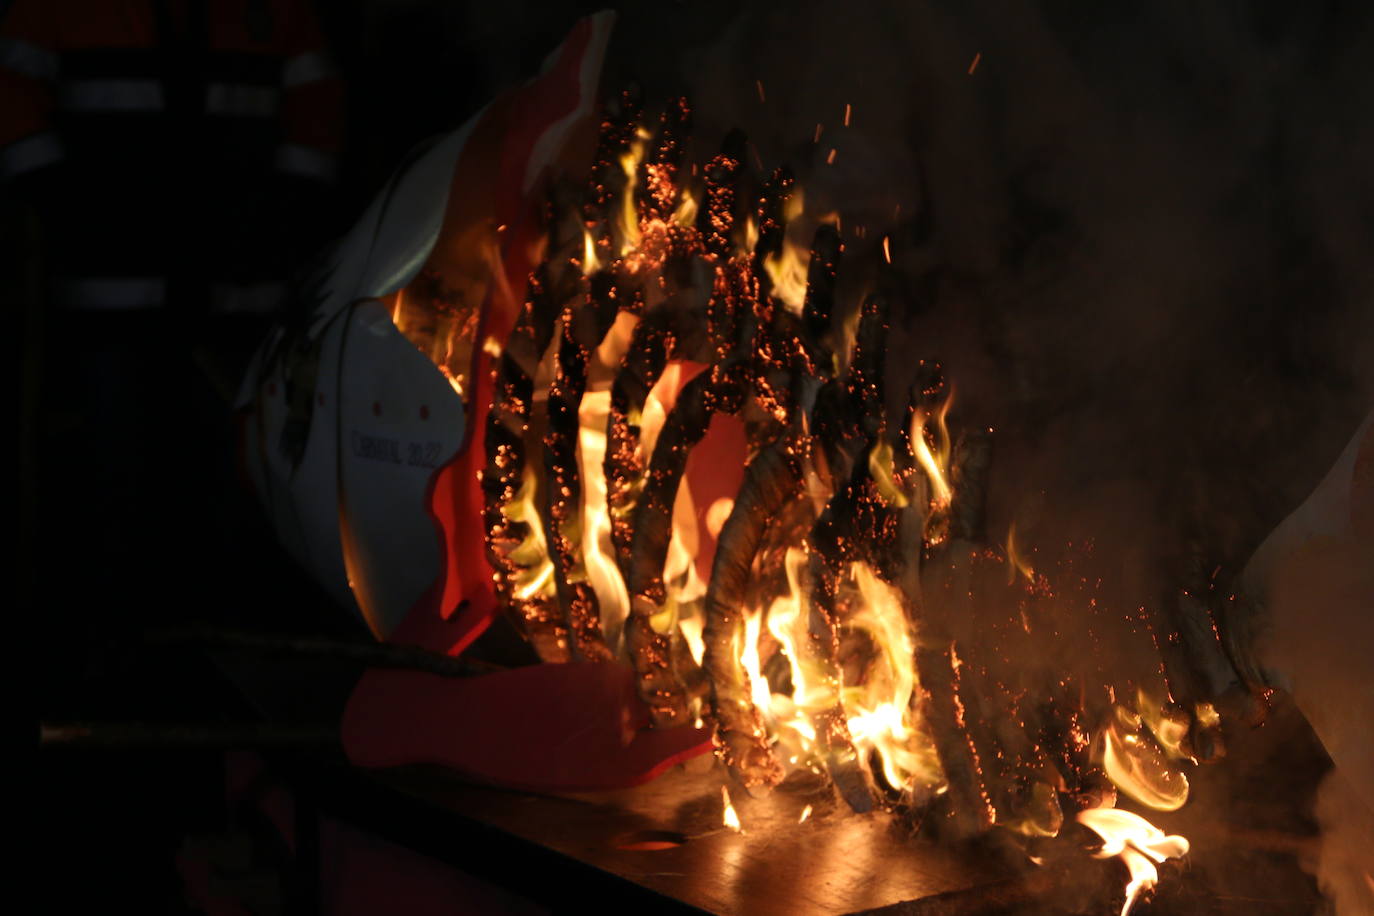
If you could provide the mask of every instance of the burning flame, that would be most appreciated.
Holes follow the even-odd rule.
[[[1170,712],[1163,703],[1151,697],[1144,687],[1138,687],[1137,692],[1137,708],[1140,717],[1163,749],[1171,759],[1186,759],[1197,762],[1184,747],[1191,725],[1189,718],[1184,714]],[[1203,724],[1201,714],[1198,721]]]
[[[912,698],[917,687],[914,634],[897,590],[883,581],[864,563],[853,563],[851,573],[864,604],[848,625],[868,631],[878,648],[880,665],[871,670],[863,685],[847,686],[841,691],[850,731],[858,748],[877,750],[887,784],[898,789],[906,789],[917,775],[928,771],[912,742],[916,734]]]
[[[1169,765],[1161,748],[1143,727],[1141,717],[1118,705],[1113,708],[1110,720],[1100,732],[1102,765],[1107,775],[1117,787],[1140,803],[1156,810],[1169,811],[1177,810],[1187,801],[1189,788],[1186,776]]]
[[[726,786],[722,785],[721,792],[723,803],[723,825],[727,828],[736,832],[743,833],[741,822],[735,809],[732,803]]]
[[[800,314],[805,300],[810,253],[808,249],[794,243],[791,239],[784,237],[780,253],[768,255],[764,260],[764,268],[773,285],[772,294],[784,304],[794,314]],[[791,223],[799,218],[804,211],[804,194],[797,188],[788,199],[784,207],[783,216],[785,222]],[[752,252],[755,244],[751,242],[749,247]]]
[[[1170,858],[1180,858],[1189,852],[1189,843],[1185,837],[1174,835],[1167,835],[1143,818],[1131,812],[1113,808],[1093,808],[1078,813],[1078,820],[1098,834],[1104,841],[1103,847],[1094,857],[1101,858],[1119,856],[1128,868],[1131,876],[1126,888],[1126,898],[1120,916],[1127,916],[1139,895],[1154,886],[1158,879],[1156,865]]]
[[[611,524],[607,504],[607,485],[604,466],[604,458],[607,445],[606,424],[610,409],[611,394],[609,390],[585,393],[579,411],[579,436],[577,458],[582,485],[582,558],[588,580],[597,597],[603,630],[613,648],[630,608],[628,590],[615,559],[611,536]]]
[[[692,227],[696,219],[698,210],[698,203],[688,188],[684,188],[681,193],[678,205],[673,215],[673,223],[682,228]]]
[[[1009,526],[1006,544],[1006,551],[1008,566],[1008,585],[1014,584],[1018,574],[1022,576],[1029,582],[1034,582],[1035,576],[1034,570],[1030,564],[1017,550],[1015,539],[1015,522]]]
[[[639,246],[642,237],[635,198],[635,191],[638,181],[638,167],[643,159],[649,134],[645,129],[641,128],[637,131],[637,138],[626,152],[619,157],[619,162],[626,178],[618,221],[619,228],[622,236],[621,257],[627,256]]]
[[[554,570],[537,504],[538,480],[534,470],[530,465],[526,465],[523,472],[521,488],[505,510],[510,521],[525,523],[529,532],[521,543],[511,552],[510,557],[522,570],[516,577],[514,595],[519,600],[527,600],[537,595],[553,598],[555,591],[553,576]]]
[[[596,245],[589,230],[584,228],[584,237],[583,256],[581,264],[581,270],[584,276],[588,276],[602,269],[602,265],[596,253]]]
[[[788,240],[784,240],[780,255],[768,255],[764,260],[764,267],[773,284],[773,295],[795,314],[801,314],[806,294],[809,259],[809,251]]]
[[[758,229],[751,214],[746,217],[744,235],[744,253],[752,253],[755,249],[759,235]]]
[[[953,493],[949,480],[952,446],[946,418],[955,396],[952,387],[949,394],[934,413],[935,429],[932,435],[935,444],[933,451],[926,434],[932,415],[929,410],[923,407],[916,410],[913,415],[910,433],[910,440],[917,458],[931,484],[933,494],[932,503],[938,508],[943,508],[950,503]]]
[[[749,680],[751,701],[763,716],[780,757],[792,766],[816,769],[818,765],[818,716],[840,706],[851,739],[862,760],[874,759],[885,783],[899,793],[934,787],[944,779],[920,724],[913,699],[919,687],[914,661],[916,641],[899,592],[879,578],[865,563],[851,564],[847,586],[854,592],[856,609],[846,620],[846,626],[868,634],[877,654],[857,684],[842,684],[814,655],[814,639],[808,630],[811,613],[807,575],[810,558],[806,548],[790,547],[783,558],[788,589],[765,608],[746,610],[737,654]],[[761,647],[768,636],[787,663],[791,693],[774,692],[765,674]]]
[[[772,542],[758,558],[732,648],[766,732],[765,751],[788,767],[823,773],[829,764],[847,800],[851,776],[911,801],[964,789],[953,763],[947,780],[924,709],[949,709],[930,704],[916,665],[918,637],[915,608],[939,596],[916,596],[926,551],[900,589],[858,549],[836,568],[827,554],[827,613],[813,605],[812,547],[803,535],[785,548]],[[654,277],[674,251],[701,252],[695,228],[702,200],[721,206],[709,182],[696,194],[675,184],[676,167],[644,159],[652,135],[641,126],[617,160],[625,181],[608,212],[584,227],[581,257],[564,255],[561,268],[587,276],[614,268],[610,291],[618,331],[607,336],[590,361],[578,413],[577,465],[582,505],[558,533],[578,546],[580,568],[566,570],[569,581],[585,579],[597,596],[603,634],[612,650],[624,658],[622,631],[632,606],[612,536],[605,467],[612,384],[623,365],[638,314],[657,303],[641,290],[673,294],[664,276]],[[1134,708],[1118,704],[1091,737],[1075,718],[1070,738],[1076,751],[1092,749],[1092,759],[1124,794],[1155,810],[1174,811],[1187,801],[1190,785],[1174,761],[1188,756],[1189,717],[1149,692],[1166,692],[1163,680],[1138,688]],[[698,569],[698,549],[707,535],[718,537],[736,502],[721,496],[701,513],[686,475],[676,487],[663,574],[664,600],[646,611],[656,633],[673,636],[670,666],[678,668],[684,646],[699,666],[705,657],[703,603],[709,586]],[[876,436],[867,455],[867,471],[885,507],[908,508],[925,480],[931,520],[954,500],[952,439],[947,420],[955,398],[952,388],[940,403],[921,405],[910,415],[909,453],[896,454],[887,435]],[[1189,851],[1186,838],[1166,835],[1137,814],[1100,807],[1077,815],[1105,841],[1099,857],[1119,856],[1131,872],[1121,916],[1159,879],[1156,864]],[[527,456],[517,494],[503,509],[508,520],[528,529],[509,554],[514,599],[557,599],[555,567],[539,510],[543,463]],[[687,373],[705,368],[673,356],[627,421],[638,430],[628,468],[644,477]],[[788,237],[804,210],[803,193],[795,189],[783,207],[780,244],[761,260],[775,301],[798,315],[805,305],[810,251]],[[1027,811],[988,811],[1000,826],[1031,836],[1054,836],[1063,821],[1057,794],[1077,791],[1071,773],[1058,782],[1033,781]],[[735,257],[717,270],[740,271],[745,289],[758,290],[754,259],[761,233],[753,215],[731,222]],[[1025,578],[1020,620],[1031,631],[1025,606],[1049,587],[1018,547],[1014,523],[1005,538],[1008,585]],[[464,380],[448,368],[460,364],[454,342],[464,340],[456,321],[441,312],[434,337],[448,346],[426,350],[461,395]],[[846,310],[834,369],[841,378],[851,357],[862,310]],[[535,402],[547,396],[561,333],[556,331],[534,373]],[[806,466],[806,496],[822,509],[834,496],[829,474]],[[742,824],[727,787],[721,787],[723,825],[742,834]],[[398,291],[391,309],[398,327],[411,318],[418,293],[407,302]],[[951,727],[967,732],[964,702],[955,692]],[[688,709],[698,729],[706,712],[698,690]],[[975,648],[966,676],[976,690],[981,661]],[[1216,709],[1198,705],[1197,722],[1215,725]],[[881,258],[892,264],[891,237],[881,236]],[[630,298],[615,284],[638,273]],[[482,349],[495,357],[501,350],[490,337]],[[840,227],[839,215],[831,212],[818,220]],[[949,687],[932,675],[928,692]],[[502,272],[495,292],[509,299]],[[796,823],[805,823],[814,810],[806,804]],[[492,271],[500,265],[495,246],[490,247]],[[950,649],[955,670],[964,664]],[[987,802],[990,789],[974,786]],[[846,648],[840,661],[838,632]]]

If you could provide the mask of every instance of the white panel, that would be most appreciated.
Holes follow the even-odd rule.
[[[370,300],[355,307],[350,318],[341,361],[347,370],[342,378],[339,421],[341,504],[345,557],[356,600],[379,637],[390,633],[440,573],[441,554],[438,531],[428,512],[427,488],[436,471],[451,460],[461,444],[464,431],[464,408],[461,398],[435,366],[398,331],[382,304]]]

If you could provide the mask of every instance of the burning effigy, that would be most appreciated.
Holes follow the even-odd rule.
[[[1188,768],[1224,754],[1217,696],[1233,680],[1263,690],[1238,608],[1254,596],[1185,591],[1167,608],[1116,608],[1100,592],[1103,569],[1088,542],[1045,551],[987,527],[985,504],[997,434],[963,412],[933,339],[919,352],[893,352],[891,324],[901,309],[888,240],[851,252],[842,211],[816,212],[786,167],[763,168],[744,133],[733,132],[705,156],[693,152],[691,100],[651,103],[628,91],[600,106],[596,75],[609,21],[584,21],[536,79],[418,158],[313,281],[314,310],[265,346],[250,384],[249,461],[286,543],[380,638],[461,659],[494,626],[519,635],[528,665],[478,668],[441,698],[433,682],[394,672],[369,672],[344,725],[356,763],[442,762],[489,782],[551,790],[635,784],[694,754],[715,753],[725,826],[748,830],[731,796],[762,794],[794,777],[823,780],[852,812],[895,811],[916,832],[955,841],[997,833],[1025,850],[1075,829],[1130,869],[1122,914],[1190,844],[1116,803],[1169,813],[1189,801]],[[852,263],[863,283],[844,283]]]

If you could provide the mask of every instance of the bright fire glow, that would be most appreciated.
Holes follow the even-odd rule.
[[[741,822],[735,809],[732,803],[726,786],[722,785],[721,792],[723,803],[723,825],[727,828],[736,832],[743,832]]]
[[[764,267],[773,285],[772,294],[796,315],[801,313],[805,298],[810,254],[809,250],[784,237],[780,254],[769,254],[764,260]],[[788,199],[784,207],[783,218],[788,224],[799,218],[804,211],[804,194],[797,188]],[[748,247],[753,250],[752,242]]]
[[[1102,768],[1116,786],[1138,802],[1156,810],[1165,811],[1177,810],[1187,801],[1189,788],[1186,776],[1171,765],[1154,739],[1142,726],[1142,719],[1119,705],[1114,707],[1110,721],[1101,731]]]
[[[932,501],[938,508],[949,505],[953,494],[949,479],[952,446],[946,418],[953,401],[954,393],[952,387],[949,394],[934,414],[935,428],[932,434],[936,444],[933,450],[927,439],[927,430],[932,418],[931,413],[923,407],[915,411],[912,420],[910,439],[917,458],[930,482],[933,494]]]
[[[1141,719],[1170,758],[1193,760],[1192,756],[1183,748],[1191,725],[1188,716],[1179,712],[1172,712],[1167,709],[1164,703],[1152,697],[1143,686],[1137,689],[1137,701],[1136,708]]]
[[[698,204],[688,188],[684,188],[681,193],[678,205],[673,216],[674,223],[682,228],[688,228],[694,224],[698,210]]]
[[[528,533],[525,538],[510,554],[510,558],[520,569],[514,580],[514,596],[519,600],[527,600],[538,595],[553,597],[556,590],[553,576],[554,570],[537,504],[538,480],[533,468],[527,463],[523,472],[521,488],[505,510],[506,517],[514,522],[523,522],[527,527]]]
[[[584,276],[588,276],[598,271],[602,268],[601,262],[597,256],[595,243],[590,232],[584,229],[584,237],[583,256],[581,264],[581,270]]]
[[[812,813],[813,809],[812,805],[807,804],[803,809],[799,818],[798,823],[804,823],[809,818]]]
[[[610,407],[611,391],[606,390],[585,393],[579,409],[579,437],[577,453],[583,500],[582,557],[588,581],[597,596],[603,632],[613,647],[630,607],[628,591],[614,557],[609,513],[607,507],[607,484],[604,469],[604,459],[607,442],[606,429]]]
[[[1098,834],[1105,841],[1102,849],[1094,855],[1098,858],[1120,857],[1130,871],[1130,880],[1126,887],[1126,898],[1120,916],[1127,916],[1139,895],[1154,886],[1158,879],[1156,865],[1170,858],[1180,858],[1189,852],[1189,843],[1185,837],[1174,835],[1167,835],[1143,818],[1133,813],[1115,808],[1094,808],[1078,813],[1078,820]]]
[[[618,221],[622,237],[621,252],[622,257],[628,255],[639,245],[641,238],[640,223],[635,198],[635,191],[638,181],[638,167],[644,156],[646,136],[641,128],[641,135],[618,160],[626,178]]]
[[[780,255],[768,255],[764,260],[764,267],[773,284],[773,295],[781,301],[793,313],[800,314],[805,300],[809,259],[809,251],[788,240],[784,240]]]
[[[915,667],[915,645],[914,634],[898,590],[881,580],[865,563],[853,563],[851,573],[863,604],[847,625],[867,631],[879,652],[878,658],[862,685],[845,685],[842,689],[842,700],[852,737],[859,750],[876,749],[882,764],[884,778],[889,785],[900,790],[908,789],[918,777],[930,786],[941,780],[938,770],[929,763],[930,757],[918,740],[921,736],[912,702],[918,684]]]
[[[1035,576],[1033,566],[1017,551],[1015,536],[1015,522],[1009,526],[1006,544],[1006,551],[1008,567],[1008,585],[1014,584],[1018,574],[1022,576],[1029,582],[1034,582]]]

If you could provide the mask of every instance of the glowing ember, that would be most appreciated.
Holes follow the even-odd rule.
[[[1185,837],[1174,835],[1167,835],[1140,816],[1130,812],[1113,808],[1093,808],[1078,813],[1078,820],[1098,834],[1104,842],[1102,849],[1094,855],[1098,858],[1120,857],[1129,870],[1130,880],[1126,886],[1126,897],[1120,916],[1127,916],[1140,894],[1152,888],[1158,880],[1156,865],[1170,858],[1180,858],[1189,852],[1189,843]]]

